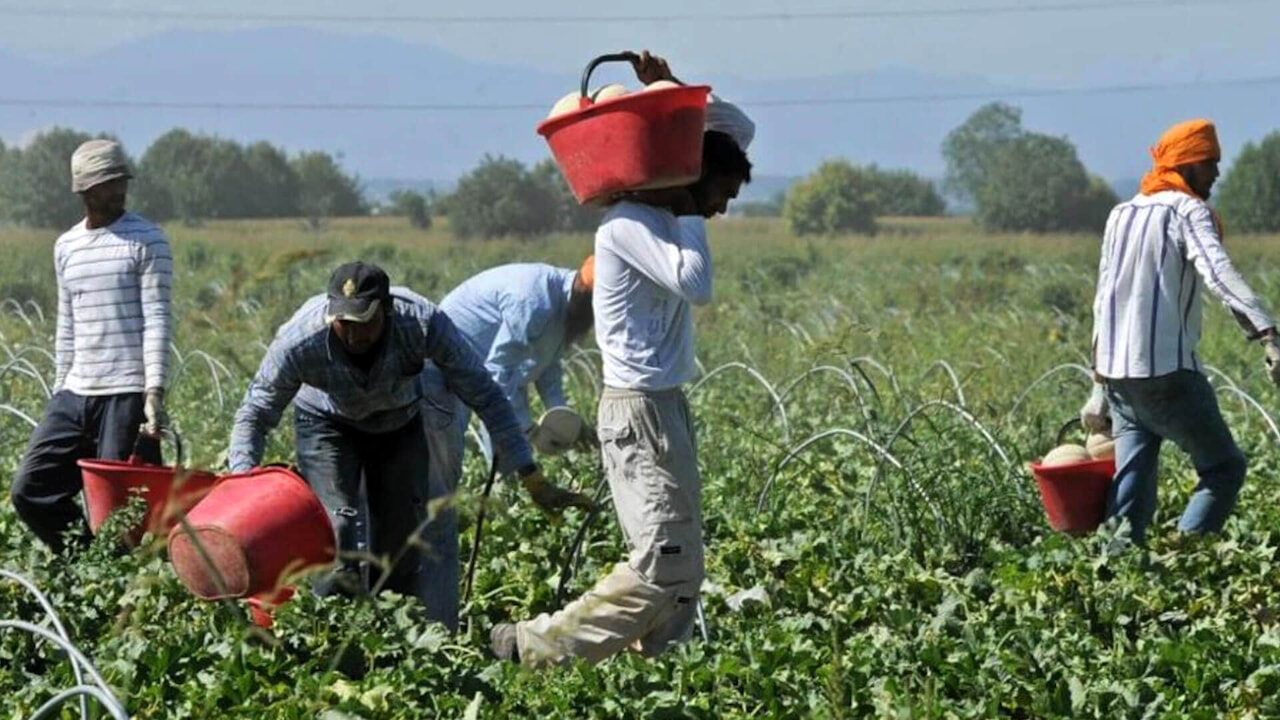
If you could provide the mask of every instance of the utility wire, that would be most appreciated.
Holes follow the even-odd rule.
[[[1172,7],[1195,7],[1211,9],[1229,5],[1272,4],[1277,0],[1112,0],[1108,2],[1085,2],[1063,1],[1038,4],[1010,3],[924,8],[898,8],[752,13],[715,12],[636,15],[514,15],[334,14],[189,11],[185,10],[95,8],[91,10],[62,6],[0,5],[0,12],[7,16],[44,17],[68,20],[81,19],[88,21],[179,21],[213,23],[272,23],[407,24],[411,23],[463,25],[580,24],[617,22],[630,23],[678,23],[701,22],[729,23],[858,20],[886,20],[912,18],[982,16],[1020,14],[1105,11],[1131,9],[1168,9]]]
[[[326,112],[437,112],[546,110],[549,104],[540,102],[502,103],[466,103],[456,104],[432,103],[322,102],[195,101],[146,99],[137,100],[108,98],[25,98],[0,96],[0,106],[17,107],[192,110]],[[928,103],[1007,98],[1011,99],[1136,93],[1160,91],[1259,86],[1280,84],[1280,75],[1160,84],[1152,83],[1087,87],[948,93],[860,96],[744,99],[734,102],[745,107],[784,107]]]

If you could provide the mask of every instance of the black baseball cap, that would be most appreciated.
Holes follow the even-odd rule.
[[[358,261],[339,266],[333,273],[329,283],[326,319],[329,323],[336,319],[359,323],[368,322],[385,303],[390,301],[390,285],[388,275],[378,266]]]

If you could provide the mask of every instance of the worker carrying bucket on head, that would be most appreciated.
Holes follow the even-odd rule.
[[[1215,125],[1206,120],[1193,120],[1170,127],[1152,150],[1155,165],[1142,181],[1139,195],[1113,208],[1105,228],[1093,312],[1093,361],[1096,385],[1081,413],[1082,423],[1093,432],[1111,427],[1115,442],[1116,475],[1107,499],[1107,517],[1128,519],[1134,540],[1141,543],[1156,510],[1158,457],[1163,440],[1170,439],[1190,455],[1200,482],[1181,518],[1178,529],[1189,532],[1218,532],[1233,508],[1246,471],[1246,461],[1222,417],[1214,391],[1206,379],[1197,349],[1201,333],[1203,296],[1209,291],[1229,308],[1250,339],[1261,341],[1269,378],[1280,385],[1280,349],[1272,317],[1232,263],[1223,246],[1221,223],[1208,203],[1221,155]]]
[[[440,538],[456,537],[456,511],[446,507],[428,522],[428,501],[447,494],[446,488],[428,482],[429,451],[420,413],[422,393],[419,377],[428,361],[439,368],[448,386],[484,421],[496,446],[499,472],[517,472],[536,504],[554,514],[572,505],[591,507],[588,497],[552,486],[543,476],[507,399],[450,319],[433,304],[405,288],[391,288],[387,274],[374,265],[354,261],[338,267],[331,276],[327,293],[312,297],[279,329],[235,416],[229,452],[231,471],[244,473],[261,463],[267,432],[277,425],[286,406],[293,400],[298,469],[329,512],[337,535],[340,566],[315,581],[317,594],[355,594],[370,589],[359,551],[386,558],[396,558],[418,527],[428,548],[440,545]],[[385,587],[420,598],[431,618],[455,627],[457,611],[440,605],[449,592],[429,582],[440,575],[431,569],[442,559],[419,551],[415,544],[389,572]]]
[[[173,262],[168,238],[158,226],[126,208],[128,181],[133,177],[122,146],[113,140],[97,139],[80,144],[71,157],[71,190],[81,196],[86,218],[63,234],[54,245],[54,258],[58,292],[53,393],[21,463],[10,494],[19,517],[54,551],[65,550],[67,533],[75,546],[87,543],[91,534],[75,498],[83,488],[78,460],[92,458],[121,461],[136,453],[143,462],[160,464],[159,434],[168,424],[165,400],[172,333],[171,292]]]
[[[653,656],[691,634],[704,571],[700,480],[692,415],[682,387],[696,375],[692,306],[707,304],[712,298],[712,267],[705,220],[723,212],[742,184],[750,180],[751,165],[745,152],[755,128],[740,110],[713,97],[707,109],[699,177],[691,184],[667,189],[630,192],[614,196],[595,237],[593,302],[596,339],[602,353],[605,388],[600,401],[597,426],[605,472],[630,556],[584,595],[557,612],[513,624],[497,624],[491,632],[491,647],[496,656],[537,667],[581,658],[596,662],[628,648]],[[678,83],[663,59],[644,52],[633,61],[638,78],[647,84],[663,80]]]

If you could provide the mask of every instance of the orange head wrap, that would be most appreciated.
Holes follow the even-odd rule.
[[[1141,194],[1148,195],[1167,190],[1173,190],[1192,195],[1197,195],[1175,169],[1180,166],[1211,160],[1221,160],[1221,151],[1214,124],[1209,120],[1197,119],[1180,123],[1168,129],[1150,151],[1154,161],[1153,169],[1144,176],[1141,185]]]
[[[594,290],[594,254],[586,258],[581,267],[578,273],[581,282],[589,289]]]

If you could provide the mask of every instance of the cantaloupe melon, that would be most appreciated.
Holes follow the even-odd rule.
[[[658,80],[647,85],[644,89],[644,91],[649,91],[669,88],[680,87],[680,84],[670,80]]]
[[[1114,439],[1109,435],[1105,433],[1095,433],[1088,436],[1086,443],[1086,448],[1092,458],[1100,460],[1114,457]]]
[[[1076,444],[1068,443],[1055,448],[1045,455],[1039,465],[1046,466],[1059,466],[1091,461],[1092,458],[1088,450],[1083,446]]]
[[[557,101],[548,115],[549,119],[578,109],[579,105],[579,100],[581,96],[579,91],[574,91],[567,94]]]
[[[614,83],[598,88],[590,94],[594,102],[601,102],[626,95],[629,91],[626,86]]]

